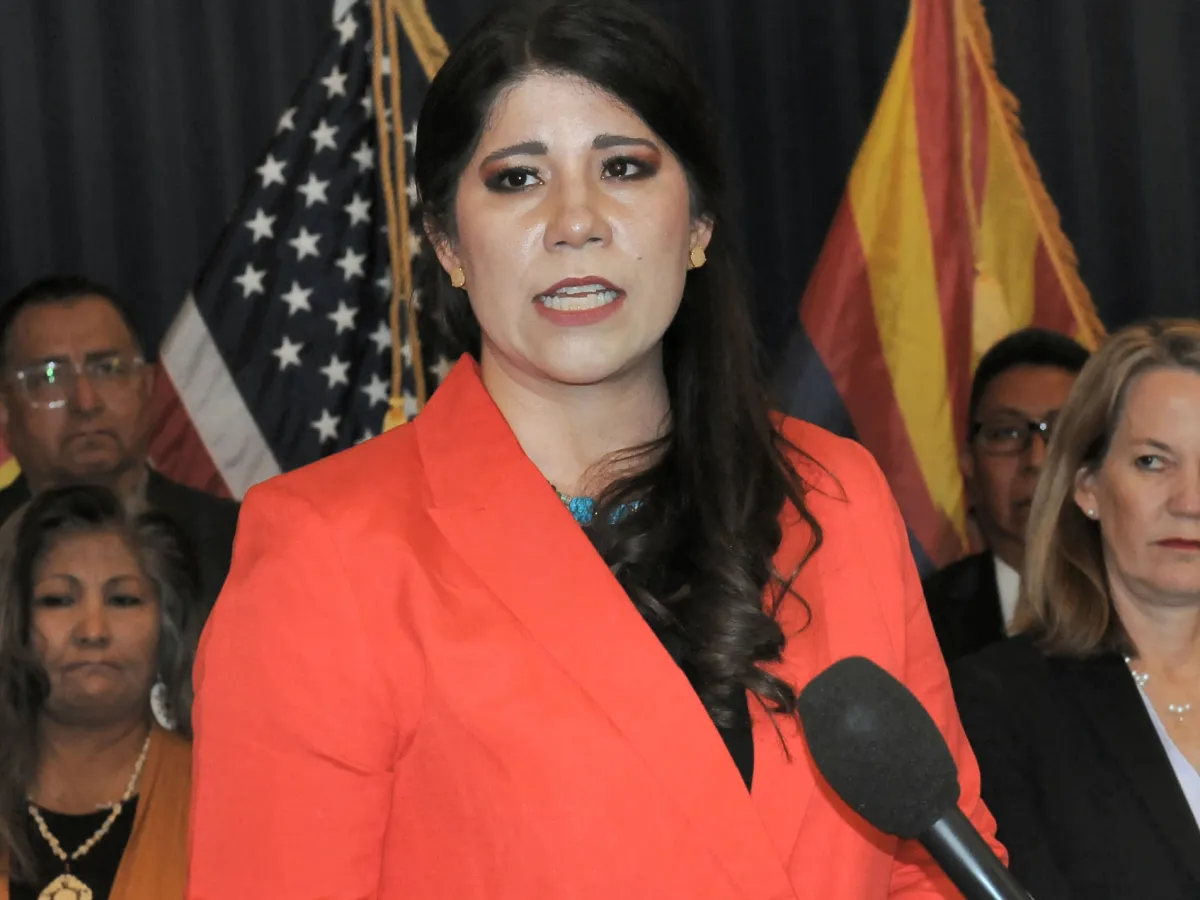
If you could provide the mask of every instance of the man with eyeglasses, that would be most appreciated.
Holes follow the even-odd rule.
[[[1025,531],[1034,492],[1057,414],[1090,353],[1071,338],[1052,331],[1030,328],[1011,333],[986,352],[977,368],[970,393],[967,442],[959,456],[974,520],[986,546],[986,551],[967,557],[930,576],[924,583],[927,602],[943,654],[949,663],[1004,638],[1017,603],[1025,546]]]
[[[153,389],[153,368],[147,364],[130,315],[111,289],[79,277],[55,277],[29,284],[0,307],[0,431],[21,468],[21,476],[0,494],[0,523],[8,518],[38,491],[83,482],[107,486],[131,503],[147,503],[172,517],[194,545],[200,568],[201,592],[207,608],[213,603],[227,573],[239,505],[172,481],[150,468],[147,458],[151,423],[150,402]]]

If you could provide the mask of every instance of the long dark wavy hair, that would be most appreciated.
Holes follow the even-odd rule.
[[[32,856],[25,837],[26,797],[34,781],[40,754],[38,721],[49,695],[49,680],[32,647],[32,599],[38,567],[56,542],[71,534],[118,533],[138,557],[145,574],[155,586],[161,612],[157,670],[167,689],[167,699],[182,734],[190,735],[190,667],[192,656],[188,634],[187,612],[195,606],[199,573],[194,554],[174,522],[156,511],[131,512],[106,487],[72,486],[41,493],[13,516],[0,532],[0,846],[9,849],[15,874],[32,875]]]
[[[419,119],[414,171],[426,230],[436,240],[455,241],[454,204],[460,178],[478,143],[497,94],[532,72],[562,73],[582,78],[608,92],[638,114],[679,159],[690,183],[693,214],[714,223],[707,265],[689,273],[679,312],[664,336],[663,359],[671,406],[670,431],[658,441],[628,451],[644,463],[608,486],[597,500],[596,525],[589,530],[594,544],[646,621],[672,650],[716,724],[727,728],[739,722],[747,688],[774,713],[793,714],[797,700],[794,688],[762,667],[780,658],[786,640],[774,614],[797,572],[777,573],[772,562],[782,538],[780,514],[789,503],[813,532],[802,566],[821,543],[821,529],[803,500],[807,487],[788,459],[792,449],[774,425],[726,207],[726,187],[715,128],[704,91],[671,39],[656,22],[626,0],[539,0],[503,5],[472,28],[457,45],[430,85]],[[451,339],[479,359],[481,336],[466,293],[453,288],[440,266],[416,273]],[[610,513],[636,499],[639,505],[610,524]]]

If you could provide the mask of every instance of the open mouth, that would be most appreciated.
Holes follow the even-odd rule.
[[[535,299],[546,308],[561,312],[587,311],[602,308],[615,302],[623,293],[617,289],[602,282],[561,287],[552,293],[541,294]]]

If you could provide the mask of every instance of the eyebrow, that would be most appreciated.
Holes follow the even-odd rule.
[[[30,366],[42,366],[52,363],[56,365],[65,365],[71,363],[71,356],[61,354],[52,356],[39,357],[20,364],[17,368],[22,368]],[[124,355],[128,352],[115,348],[109,348],[87,352],[84,357],[84,362],[108,359]],[[135,351],[132,355],[137,355]]]
[[[74,587],[78,587],[81,583],[79,579],[74,575],[68,572],[47,572],[42,575],[42,577],[35,582],[35,588],[42,580],[55,579],[62,579],[68,582]]]
[[[1151,438],[1134,438],[1131,443],[1143,445],[1166,452],[1172,452],[1172,448],[1167,444]]]
[[[140,587],[143,580],[134,572],[115,575],[105,580],[103,588],[110,589],[121,584],[130,582]],[[49,579],[58,578],[66,581],[76,588],[82,587],[82,580],[70,572],[50,572],[43,575],[43,579]]]
[[[487,155],[481,162],[481,168],[508,157],[519,155],[543,156],[549,154],[549,148],[543,141],[530,140],[501,148]],[[592,141],[592,149],[601,150],[624,146],[642,146],[658,152],[660,147],[652,141],[644,138],[612,134],[600,134]]]
[[[981,417],[985,415],[990,416],[1013,417],[1020,418],[1026,420],[1039,418],[1036,414],[1023,410],[1008,406],[999,406],[989,410],[979,410],[976,415]],[[1040,418],[1045,418],[1056,414],[1061,410],[1058,408],[1052,408],[1043,413]]]
[[[593,149],[609,149],[622,146],[642,146],[658,152],[659,146],[652,141],[647,139],[621,135],[601,134],[593,142]]]

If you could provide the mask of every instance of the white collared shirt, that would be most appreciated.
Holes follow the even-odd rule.
[[[1172,739],[1156,710],[1140,684],[1138,690],[1160,740],[1163,745],[1193,815],[1200,825],[1200,774]]]
[[[1006,630],[1011,624],[1019,596],[1020,584],[1020,575],[1018,571],[1004,561],[997,555],[993,554],[997,587],[999,596],[1003,622]]]

